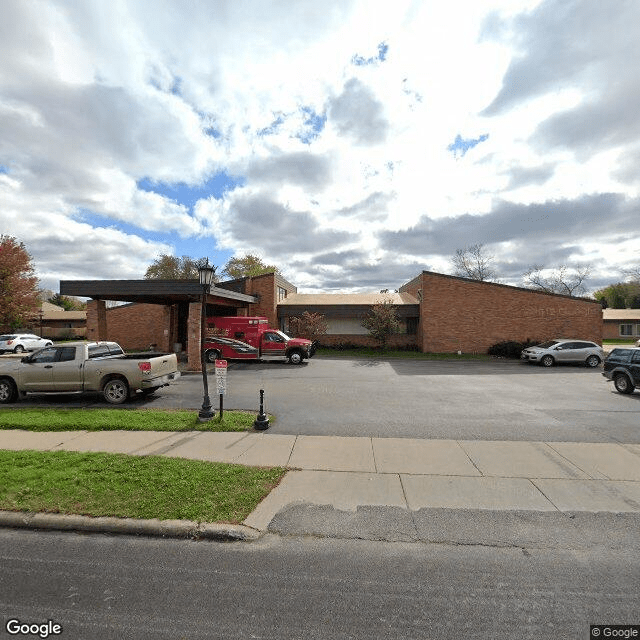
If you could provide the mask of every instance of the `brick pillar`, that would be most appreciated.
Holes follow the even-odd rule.
[[[187,347],[188,369],[194,371],[200,371],[202,366],[201,357],[201,303],[190,303],[189,306]]]
[[[105,301],[101,300],[90,300],[87,304],[87,339],[93,341],[107,340],[107,329],[106,306]]]

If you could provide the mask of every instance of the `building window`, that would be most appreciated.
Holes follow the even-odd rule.
[[[634,335],[633,328],[634,330],[633,324],[620,324],[620,335],[623,336],[632,336]]]
[[[287,298],[287,291],[285,288],[278,286],[277,289],[278,302],[280,302]]]
[[[415,317],[410,317],[406,319],[406,333],[409,335],[416,335],[417,331],[418,324],[419,318]]]

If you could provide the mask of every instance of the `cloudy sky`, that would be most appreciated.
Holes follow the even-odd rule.
[[[452,273],[451,257],[457,249],[483,242],[503,283],[519,285],[527,266],[591,265],[590,290],[622,279],[624,270],[640,265],[640,69],[637,62],[640,37],[640,2],[634,0],[296,0],[2,0],[0,8],[0,229],[27,244],[43,286],[58,291],[60,279],[140,278],[160,253],[204,257],[221,266],[232,256],[255,252],[280,269],[302,292],[367,291],[398,287],[424,269]]]

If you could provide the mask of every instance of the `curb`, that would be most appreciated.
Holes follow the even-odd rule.
[[[47,513],[0,511],[0,527],[69,531],[152,536],[151,537],[201,539],[223,541],[250,541],[258,539],[262,533],[258,530],[242,525],[214,523],[198,523],[193,521],[179,520],[140,519],[109,517],[96,517]]]

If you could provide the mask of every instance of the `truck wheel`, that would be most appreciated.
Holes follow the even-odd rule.
[[[12,379],[6,378],[2,378],[0,381],[0,404],[6,404],[11,403],[15,401],[17,397],[17,389],[15,384]]]
[[[102,392],[105,400],[111,404],[122,404],[129,398],[129,390],[128,383],[124,380],[117,378],[109,380],[104,386]]]
[[[630,394],[634,391],[634,386],[632,385],[630,380],[627,375],[623,374],[617,374],[614,379],[614,385],[617,391],[622,394]]]
[[[289,358],[289,362],[292,364],[297,365],[302,364],[304,358],[301,352],[297,350],[290,352]]]
[[[541,362],[542,366],[546,367],[550,367],[554,365],[554,358],[550,355],[544,355],[540,362]]]
[[[215,360],[220,359],[220,352],[217,350],[213,349],[211,350],[207,350],[205,353],[205,361],[208,363],[215,363]]]

